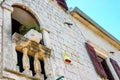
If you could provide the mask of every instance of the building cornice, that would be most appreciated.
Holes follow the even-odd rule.
[[[116,48],[120,50],[120,41],[118,40],[110,34],[105,30],[98,24],[89,17],[79,9],[76,7],[75,6],[74,10],[73,10],[70,12],[73,17],[85,25],[87,26],[85,27],[89,27],[88,28],[96,33],[106,40],[111,44],[116,47]]]

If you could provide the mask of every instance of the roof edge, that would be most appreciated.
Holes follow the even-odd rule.
[[[109,33],[98,24],[87,15],[82,11],[78,8],[76,6],[74,9],[70,11],[71,15],[72,13],[76,13],[85,20],[92,25],[106,36],[111,40],[116,42],[116,46],[117,44],[119,47],[116,48],[120,49],[120,42],[119,40]],[[112,44],[111,41],[110,43]],[[114,46],[116,47],[115,44]]]

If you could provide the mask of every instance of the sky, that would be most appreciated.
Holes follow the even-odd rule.
[[[120,41],[120,0],[66,0],[67,2],[67,4],[69,8],[73,8],[77,6],[78,8],[86,14],[93,20],[97,23],[108,32]]]

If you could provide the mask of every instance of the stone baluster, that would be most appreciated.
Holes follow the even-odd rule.
[[[38,54],[40,53],[36,53],[34,57],[34,70],[36,74],[35,77],[40,79],[43,80],[44,78],[43,74],[41,74],[41,70],[42,72],[41,67],[41,66],[40,62],[38,58]]]
[[[23,74],[29,75],[32,76],[32,72],[29,70],[30,68],[29,58],[27,54],[28,50],[27,48],[23,48],[23,56],[22,60],[23,64],[23,70],[24,68]]]

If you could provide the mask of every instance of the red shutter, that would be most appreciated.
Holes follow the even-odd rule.
[[[95,51],[93,47],[87,43],[86,44],[86,48],[89,54],[89,56],[90,56],[92,61],[97,73],[102,77],[107,78],[107,76],[102,65],[99,61],[98,56],[97,56]]]
[[[116,61],[110,58],[110,62],[111,62],[120,80],[120,68]]]
[[[56,0],[58,4],[64,8],[64,9],[68,10],[68,8],[65,0]]]

